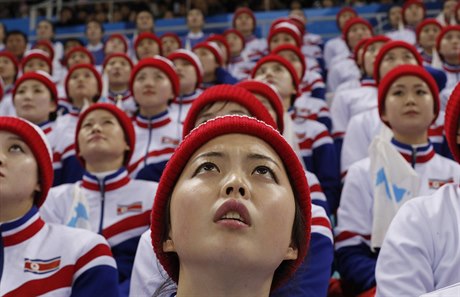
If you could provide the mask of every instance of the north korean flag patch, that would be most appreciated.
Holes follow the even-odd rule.
[[[138,201],[140,202],[135,202],[131,204],[127,205],[117,205],[117,215],[121,215],[126,213],[129,212],[139,213],[142,212],[142,202]]]
[[[61,261],[61,257],[58,257],[46,260],[38,259],[33,259],[25,258],[24,261],[24,272],[28,272],[36,274],[44,274],[56,271],[59,269]]]
[[[453,183],[453,178],[445,180],[432,179],[429,179],[429,188],[432,189],[438,189],[444,185],[449,183]]]

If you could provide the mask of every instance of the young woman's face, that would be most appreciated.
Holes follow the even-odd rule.
[[[4,82],[8,82],[13,80],[15,75],[16,75],[16,69],[14,63],[8,58],[4,57],[0,57],[0,76],[3,80]]]
[[[253,33],[254,28],[254,24],[253,20],[249,14],[245,13],[241,13],[235,20],[235,29],[239,31],[244,35]]]
[[[243,106],[239,104],[234,102],[224,101],[214,102],[212,105],[207,105],[199,114],[195,122],[195,127],[219,116],[232,115],[244,115],[251,116],[250,112]]]
[[[342,13],[339,18],[338,21],[340,29],[342,29],[346,22],[350,19],[357,16],[356,15],[356,14],[347,11],[347,12]]]
[[[47,46],[40,44],[34,47],[35,48],[41,50],[47,53],[49,56],[50,58],[52,55],[52,53],[50,49]]]
[[[42,59],[36,58],[32,58],[34,59],[30,59],[24,66],[24,73],[30,72],[32,71],[36,71],[40,70],[50,74],[51,70],[48,64]]]
[[[300,59],[298,55],[295,54],[295,52],[289,50],[286,50],[278,52],[278,55],[284,58],[290,62],[295,69],[298,77],[303,77],[303,67]]]
[[[144,12],[140,12],[136,17],[136,26],[138,30],[143,32],[146,31],[152,31],[154,26],[154,21],[152,16],[150,13],[143,11]]]
[[[40,190],[40,186],[38,180],[38,166],[32,151],[24,141],[17,135],[0,129],[0,203],[16,202],[19,203],[29,199],[33,201],[34,192]]]
[[[171,82],[168,76],[162,71],[156,68],[150,67],[144,67],[139,71],[135,77],[133,85],[133,90],[135,99],[138,104],[142,107],[152,107],[167,104],[168,100],[172,100],[174,96]]]
[[[85,99],[91,101],[98,93],[98,81],[91,70],[84,68],[73,71],[69,79],[68,84],[68,92],[69,92],[68,96],[74,100],[81,100]]]
[[[418,65],[418,63],[412,52],[404,48],[393,48],[387,52],[383,58],[379,68],[380,80],[391,70],[398,66],[407,64],[410,65]]]
[[[84,52],[78,51],[71,54],[67,62],[68,68],[70,68],[75,65],[80,64],[91,64],[91,58]]]
[[[455,30],[451,30],[445,34],[441,40],[440,47],[440,54],[441,54],[446,58],[454,58],[459,56],[460,54],[460,31]]]
[[[407,24],[414,26],[415,26],[423,20],[424,15],[424,11],[422,7],[418,5],[414,4],[412,4],[404,11],[405,15],[404,16]]]
[[[215,57],[211,51],[205,48],[201,47],[196,49],[195,48],[194,52],[199,58],[203,67],[204,75],[208,75],[214,73],[219,66],[217,62]]]
[[[131,66],[126,59],[125,59],[121,57],[115,57],[110,59],[106,66],[105,71],[107,72],[110,84],[124,85],[124,84],[128,85],[130,76],[131,70]]]
[[[167,56],[174,51],[180,48],[180,46],[176,39],[173,37],[167,36],[161,38],[162,44],[163,56]]]
[[[230,33],[225,35],[227,41],[230,47],[232,56],[238,56],[241,52],[243,49],[243,41],[238,35],[233,33]]]
[[[203,27],[204,23],[204,18],[203,14],[200,10],[196,9],[193,9],[189,11],[186,18],[187,24],[187,25],[191,30],[194,29],[199,29]]]
[[[372,77],[373,73],[374,64],[375,58],[381,48],[385,43],[383,42],[375,42],[368,46],[368,47],[364,56],[364,68],[367,76],[368,76]]]
[[[254,79],[266,82],[275,86],[282,97],[285,98],[290,96],[296,93],[294,86],[293,80],[291,75],[287,68],[285,68],[282,64],[275,62],[266,62],[257,69]]]
[[[226,46],[222,43],[218,41],[212,41],[215,42],[217,44],[220,49],[220,51],[221,51],[224,64],[227,64],[228,59],[227,50]]]
[[[103,32],[101,26],[96,22],[90,22],[87,24],[86,31],[86,35],[88,39],[89,40],[95,42],[101,41],[103,36]]]
[[[115,116],[107,110],[97,109],[88,114],[84,119],[78,134],[78,143],[80,150],[80,156],[86,161],[97,160],[97,157],[103,155],[106,157],[110,156],[115,160],[123,160],[125,152],[130,149],[125,139],[124,131]]]
[[[348,45],[352,50],[357,45],[360,40],[364,38],[368,38],[372,36],[372,34],[368,27],[363,24],[357,24],[353,25],[348,32],[347,38],[348,44]]]
[[[289,34],[282,32],[275,34],[270,41],[269,48],[271,50],[272,50],[281,45],[288,44],[297,45],[295,40],[293,36]]]
[[[213,262],[221,264],[234,265],[234,269],[249,265],[258,269],[267,269],[274,271],[284,259],[297,259],[297,250],[290,247],[295,210],[294,195],[285,169],[279,156],[267,143],[255,137],[241,134],[232,134],[217,137],[206,143],[192,155],[175,186],[171,197],[170,216],[171,228],[169,234],[171,239],[164,242],[163,249],[167,252],[177,252],[182,267],[202,262],[204,266]]]
[[[269,100],[265,97],[259,94],[252,94],[262,103],[269,113],[273,119],[276,124],[277,121],[277,115],[275,110]]]
[[[197,82],[197,74],[194,66],[190,62],[185,59],[178,59],[180,58],[172,60],[175,66],[176,66],[176,70],[179,77],[180,85],[180,91],[182,94],[186,94],[194,90],[195,90]]]
[[[144,58],[147,57],[152,57],[160,54],[160,48],[156,41],[153,40],[148,38],[145,38],[139,42],[138,46],[136,49],[136,53],[139,59],[139,60]]]
[[[45,21],[41,21],[37,26],[37,39],[40,40],[51,40],[53,37],[53,30],[52,26],[49,22]]]
[[[125,53],[126,51],[125,45],[122,40],[121,40],[118,38],[110,38],[106,43],[105,50],[105,54],[108,55],[114,53]]]
[[[391,25],[393,28],[397,28],[401,20],[402,16],[402,7],[396,6],[394,7],[392,7],[389,12],[389,21]]]
[[[436,39],[440,32],[440,28],[438,26],[429,24],[423,27],[420,33],[419,39],[419,43],[421,47],[425,49],[430,48],[434,48],[436,44]]]
[[[26,80],[18,86],[14,99],[14,104],[17,115],[35,124],[39,124],[49,120],[49,114],[56,110],[56,103],[52,100],[50,91],[44,84],[37,80]]]
[[[385,107],[382,115],[382,119],[389,122],[395,134],[410,135],[414,133],[427,131],[434,118],[434,101],[433,96],[427,84],[421,79],[415,76],[403,76],[395,81],[390,87],[385,100]]]

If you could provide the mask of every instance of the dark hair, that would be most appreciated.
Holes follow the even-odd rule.
[[[65,40],[63,46],[64,44],[64,49],[66,45],[69,42],[75,42],[79,43],[80,46],[84,46],[84,43],[78,38],[69,38]]]
[[[85,25],[85,34],[88,28],[88,25],[91,23],[96,23],[99,27],[102,33],[104,33],[105,32],[103,24],[97,20],[94,19],[87,21]]]
[[[19,30],[10,30],[12,31],[7,31],[6,33],[5,42],[6,44],[6,42],[10,36],[15,35],[21,35],[25,41],[26,44],[28,42],[28,38],[26,34],[23,32]]]

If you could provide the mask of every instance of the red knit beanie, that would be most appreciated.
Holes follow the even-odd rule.
[[[50,70],[50,74],[52,74],[53,69],[52,65],[52,61],[49,56],[48,53],[42,50],[38,49],[34,49],[27,51],[21,61],[21,68],[22,72],[24,72],[24,68],[27,63],[33,59],[39,59],[44,61],[48,66]]]
[[[305,74],[306,69],[307,65],[306,64],[305,57],[299,49],[299,48],[291,44],[284,44],[286,45],[281,45],[277,47],[271,51],[271,54],[279,54],[279,52],[284,51],[290,51],[294,53],[299,59],[302,65],[301,76],[299,77],[299,81],[302,81]]]
[[[404,4],[403,3],[402,12],[402,18],[404,23],[406,23],[405,16],[405,12],[408,7],[412,5],[416,5],[420,6],[423,10],[423,18],[425,18],[426,13],[426,9],[424,3],[420,0],[406,0]]]
[[[303,36],[305,32],[305,26],[302,20],[300,19],[296,16],[291,15],[287,17],[282,17],[278,18],[271,23],[269,31],[270,31],[277,25],[281,23],[285,23],[286,22],[291,24],[295,26],[299,31],[301,36]]]
[[[347,21],[344,26],[342,30],[342,36],[348,46],[348,34],[352,27],[357,24],[361,24],[365,26],[370,30],[372,36],[373,34],[373,28],[371,24],[365,19],[359,17],[355,17]]]
[[[447,25],[449,26],[444,26],[438,36],[436,42],[436,49],[440,54],[440,48],[441,42],[445,34],[449,32],[450,31],[460,31],[460,25]]]
[[[39,127],[23,119],[16,117],[0,117],[0,131],[6,131],[18,135],[28,146],[33,154],[36,161],[39,172],[39,177],[38,181],[40,184],[41,191],[34,199],[34,203],[38,208],[43,204],[47,196],[49,190],[52,185],[54,176],[52,164],[52,151],[44,133]]]
[[[99,73],[92,64],[78,64],[71,67],[68,72],[65,81],[65,91],[67,96],[69,96],[68,85],[68,83],[73,72],[79,69],[87,69],[91,71],[95,77],[97,81],[97,88],[98,86],[97,94],[98,98],[101,94],[102,90],[102,79],[100,74]]]
[[[221,84],[222,85],[217,85],[207,89],[196,99],[194,101],[183,123],[183,139],[193,129],[200,113],[207,105],[219,102],[232,102],[240,105],[246,108],[252,116],[278,129],[277,125],[267,110],[259,100],[250,92],[243,88],[231,85]]]
[[[232,20],[232,26],[233,28],[237,27],[235,25],[236,19],[237,19],[239,15],[246,13],[247,14],[251,17],[253,21],[254,29],[255,31],[256,25],[256,18],[253,12],[250,8],[244,7],[238,7],[234,13]]]
[[[175,33],[171,32],[166,32],[168,33],[164,33],[160,38],[160,40],[163,40],[163,38],[170,37],[174,39],[178,44],[180,49],[181,47],[182,49],[182,42],[179,36]]]
[[[301,34],[297,27],[291,23],[287,22],[283,22],[276,25],[270,30],[267,40],[268,47],[270,45],[271,41],[274,37],[276,35],[279,33],[285,33],[293,37],[296,43],[297,47],[301,47],[302,45],[302,39]]]
[[[174,62],[175,59],[183,59],[188,61],[195,69],[196,74],[197,78],[196,88],[197,88],[201,85],[204,73],[203,67],[200,60],[196,54],[189,50],[183,49],[178,49],[170,54],[167,58],[172,61]]]
[[[380,117],[383,123],[384,123],[391,128],[390,124],[382,119],[382,115],[385,107],[384,106],[387,94],[390,88],[395,81],[400,78],[406,76],[415,76],[419,78],[425,82],[428,86],[430,90],[433,97],[434,111],[435,116],[433,122],[435,121],[438,116],[440,108],[439,91],[436,83],[432,76],[421,66],[409,65],[402,65],[393,69],[385,75],[379,84],[378,89],[378,108]]]
[[[218,65],[222,66],[224,62],[223,59],[223,54],[219,46],[214,42],[209,42],[205,41],[207,42],[202,42],[195,45],[192,49],[193,53],[194,51],[200,48],[204,48],[210,51],[214,56]]]
[[[355,15],[355,17],[358,17],[358,13],[351,7],[344,7],[340,9],[336,16],[336,19],[337,27],[340,28],[339,23],[339,19],[341,15],[347,12],[349,12]],[[343,29],[342,30],[343,32]]]
[[[455,160],[460,164],[460,147],[457,143],[457,134],[460,117],[460,84],[457,84],[448,101],[445,114],[444,128],[447,141],[450,150]]]
[[[156,68],[165,73],[168,77],[171,83],[174,96],[178,97],[180,93],[180,87],[179,78],[176,71],[174,64],[169,60],[161,56],[157,55],[153,57],[148,57],[140,60],[134,68],[132,69],[130,79],[129,85],[131,94],[134,94],[133,90],[133,86],[135,78],[138,72],[145,67],[149,67]]]
[[[142,40],[146,39],[150,39],[156,42],[159,48],[160,53],[159,53],[161,56],[162,52],[162,44],[160,38],[159,38],[154,34],[150,32],[143,32],[145,33],[140,33],[135,40],[134,45],[134,49],[136,50]]]
[[[104,43],[104,54],[105,52],[106,46],[109,40],[115,39],[119,39],[124,45],[125,49],[125,53],[129,52],[128,51],[128,44],[125,36],[121,34],[113,34],[108,37],[108,38]]]
[[[370,38],[363,38],[358,42],[353,50],[353,59],[354,59],[356,64],[358,64],[358,54],[360,50],[361,49],[362,49],[365,44]]]
[[[116,58],[116,57],[125,59],[129,64],[132,70],[134,66],[132,62],[132,61],[127,54],[123,53],[113,53],[109,55],[104,59],[103,65],[103,69],[105,69],[108,63],[112,58]]]
[[[441,31],[443,27],[436,19],[432,18],[429,18],[424,20],[419,24],[417,25],[416,30],[416,39],[418,44],[420,37],[420,35],[424,27],[428,25],[433,25],[439,28],[440,32]]]
[[[228,29],[223,32],[223,36],[227,38],[228,35],[230,34],[234,34],[238,36],[241,40],[242,42],[243,50],[245,47],[245,42],[246,42],[244,37],[238,30],[234,29]],[[227,42],[228,44],[228,41]]]
[[[57,89],[55,84],[53,81],[51,76],[47,73],[43,71],[35,71],[31,72],[28,72],[24,74],[16,80],[12,94],[14,100],[17,91],[20,85],[27,80],[36,80],[44,84],[49,90],[51,94],[51,100],[57,103],[58,97]]]
[[[38,46],[43,46],[47,48],[49,56],[49,57],[51,60],[51,62],[54,58],[54,48],[51,42],[47,40],[40,40],[35,43],[35,44],[32,48],[32,49],[36,49],[40,47]]]
[[[95,64],[95,61],[93,56],[85,47],[81,46],[78,46],[74,47],[66,54],[65,59],[65,64],[68,65],[68,61],[71,56],[75,53],[77,52],[81,52],[83,53],[90,58],[90,64],[93,65]]]
[[[4,88],[2,80],[0,78],[0,98],[3,98],[4,93],[4,89],[2,88]]]
[[[19,62],[17,58],[11,52],[7,51],[0,51],[0,57],[4,57],[9,59],[14,64],[16,71],[16,75],[18,74],[19,68]]]
[[[299,87],[300,81],[295,69],[289,61],[280,56],[272,54],[269,54],[258,61],[256,65],[254,67],[251,74],[251,78],[255,78],[258,69],[264,64],[268,62],[274,62],[278,63],[282,65],[290,72],[293,82],[293,84],[297,92],[296,97],[300,96],[299,91]]]
[[[80,155],[80,149],[78,139],[79,132],[82,126],[84,120],[88,114],[95,110],[105,110],[111,113],[118,121],[120,125],[124,132],[125,139],[130,149],[127,153],[124,159],[124,166],[128,166],[129,163],[135,148],[135,133],[133,125],[131,119],[120,109],[116,105],[108,103],[95,103],[86,109],[80,114],[76,128],[75,139],[76,156],[84,167],[85,165],[85,161]]]
[[[151,236],[153,249],[159,261],[170,277],[177,283],[179,278],[179,259],[176,253],[163,252],[163,244],[169,231],[169,222],[167,222],[167,215],[170,211],[169,207],[172,194],[177,182],[187,163],[191,157],[198,149],[211,140],[223,135],[234,134],[243,134],[253,136],[260,139],[272,147],[282,161],[287,174],[290,180],[292,189],[305,225],[303,225],[305,244],[298,247],[298,256],[296,260],[288,261],[283,261],[275,272],[271,289],[274,290],[288,280],[302,263],[309,248],[311,220],[311,203],[308,185],[302,165],[291,147],[277,130],[263,122],[246,116],[225,116],[210,120],[194,129],[181,143],[167,164],[161,177],[156,195],[151,218]]]
[[[372,44],[379,42],[387,43],[387,42],[391,41],[391,39],[387,37],[382,35],[378,35],[370,38],[368,38],[363,47],[363,50],[361,54],[361,60],[363,63],[364,65],[364,57],[367,50]]]
[[[231,50],[226,38],[225,37],[225,36],[217,34],[213,34],[206,39],[206,42],[214,42],[218,44],[223,44],[223,46],[224,46],[227,58],[227,64],[231,56]]]
[[[276,88],[269,84],[261,81],[253,80],[245,80],[235,85],[238,87],[244,88],[253,94],[262,96],[268,100],[271,106],[275,111],[277,117],[276,122],[279,130],[282,135],[284,131],[284,110],[281,96],[280,95]]]
[[[388,52],[393,49],[398,48],[404,48],[411,52],[417,61],[418,65],[422,66],[423,62],[423,60],[417,49],[412,45],[406,42],[402,41],[389,41],[381,48],[375,59],[374,64],[374,75],[373,75],[376,82],[378,84],[381,78],[380,77],[380,73],[379,73],[381,62],[382,64],[383,59]]]

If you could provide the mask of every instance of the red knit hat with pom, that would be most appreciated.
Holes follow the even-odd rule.
[[[234,28],[236,27],[235,24],[237,18],[242,14],[247,14],[251,17],[253,21],[254,29],[255,31],[256,25],[256,18],[253,12],[250,8],[244,7],[238,7],[234,13],[232,20],[232,27]]]
[[[358,15],[358,13],[351,7],[344,7],[340,9],[336,16],[336,19],[337,27],[340,28],[339,23],[339,19],[341,15],[347,12],[354,14],[356,18]]]
[[[159,182],[151,217],[151,236],[153,249],[159,261],[170,277],[177,283],[179,278],[179,260],[177,253],[163,252],[163,244],[168,236],[170,225],[167,221],[171,197],[177,182],[189,160],[198,149],[211,140],[223,135],[234,134],[243,134],[258,138],[271,146],[280,158],[289,177],[292,189],[304,223],[301,230],[304,230],[304,236],[305,242],[298,246],[298,256],[296,260],[282,262],[275,272],[271,288],[272,291],[277,288],[290,278],[303,262],[309,246],[311,227],[311,200],[308,185],[303,168],[292,148],[277,130],[263,122],[246,116],[225,116],[210,120],[191,131],[178,147],[168,162]]]
[[[0,131],[6,131],[18,135],[29,147],[35,159],[39,173],[40,192],[34,197],[34,203],[38,208],[43,204],[47,196],[49,190],[52,185],[54,176],[52,164],[52,151],[44,133],[39,127],[23,119],[16,117],[0,117]]]
[[[194,128],[199,115],[204,108],[210,104],[218,102],[232,102],[240,105],[246,108],[252,116],[276,128],[278,128],[276,124],[266,108],[263,105],[252,93],[243,88],[235,86],[222,84],[207,89],[196,99],[194,101],[184,121],[183,128],[183,138]]]
[[[196,54],[189,50],[183,49],[178,49],[171,53],[167,58],[172,61],[174,62],[175,59],[183,59],[188,61],[195,69],[196,74],[197,78],[196,88],[197,88],[201,85],[204,73],[203,67],[200,60]]]
[[[282,51],[290,51],[294,53],[299,58],[300,62],[302,65],[301,76],[299,77],[299,81],[302,81],[303,77],[304,77],[307,65],[306,64],[305,57],[299,49],[299,48],[291,44],[284,44],[286,45],[281,45],[277,47],[271,51],[271,54],[278,54]]]
[[[68,88],[68,83],[73,72],[79,69],[87,69],[91,71],[95,77],[97,81],[98,91],[97,89],[97,94],[98,98],[101,94],[102,90],[102,80],[101,76],[94,66],[90,64],[78,64],[71,67],[68,72],[65,81],[65,91],[68,97],[69,93]]]
[[[457,143],[458,133],[458,128],[460,117],[460,84],[457,85],[449,98],[446,109],[445,116],[444,126],[445,132],[446,137],[449,148],[455,160],[460,164],[460,147]]]
[[[430,90],[433,97],[434,111],[435,116],[433,122],[435,121],[438,116],[440,109],[439,91],[436,82],[433,78],[423,67],[414,65],[402,65],[393,69],[385,75],[379,84],[378,89],[378,109],[381,120],[389,127],[391,127],[390,124],[382,119],[382,115],[384,110],[384,106],[387,94],[393,83],[398,79],[402,77],[409,76],[415,76],[419,78],[425,82],[428,86]]]
[[[148,39],[152,40],[156,42],[159,48],[160,53],[159,53],[161,56],[162,52],[162,46],[161,39],[157,36],[154,34],[150,32],[146,32],[139,34],[135,40],[134,45],[134,49],[138,49],[137,48],[142,40],[147,39]]]
[[[109,55],[104,59],[103,65],[103,69],[105,69],[109,61],[113,58],[122,58],[126,60],[129,64],[131,68],[131,70],[134,66],[132,61],[127,54],[123,53],[113,53]]]
[[[138,72],[142,69],[146,67],[150,67],[159,69],[167,75],[171,83],[173,91],[174,96],[178,97],[180,93],[180,87],[179,78],[176,71],[174,64],[169,60],[161,56],[157,55],[153,57],[148,57],[140,60],[136,66],[132,69],[130,79],[129,85],[131,94],[134,94],[133,90],[133,86],[135,78]]]
[[[82,124],[87,115],[93,111],[98,110],[105,110],[109,112],[115,116],[124,132],[125,139],[130,149],[125,156],[124,161],[124,166],[128,166],[130,160],[134,151],[135,147],[135,133],[133,125],[131,119],[119,108],[116,105],[108,103],[97,103],[93,104],[82,112],[79,117],[78,122],[76,127],[75,140],[76,155],[80,162],[85,166],[85,161],[80,155],[80,149],[78,139],[79,132],[82,127]]]
[[[289,61],[282,57],[277,55],[271,54],[269,54],[258,61],[256,65],[254,67],[251,74],[251,78],[255,78],[255,76],[259,68],[264,64],[268,62],[274,62],[278,63],[282,65],[288,70],[291,75],[293,82],[293,84],[297,92],[296,97],[300,96],[299,92],[298,87],[300,83],[300,80],[295,70],[295,69]]]
[[[361,24],[365,26],[370,30],[372,36],[373,34],[373,28],[371,24],[365,19],[359,17],[355,17],[347,21],[344,26],[342,32],[342,36],[345,41],[347,44],[348,46],[348,34],[351,29],[354,25]]]
[[[304,35],[305,31],[305,26],[302,20],[300,19],[296,16],[291,15],[287,17],[282,17],[278,18],[271,23],[269,31],[271,30],[277,25],[285,22],[293,24],[299,31],[302,37]]]
[[[356,64],[358,64],[358,54],[361,49],[362,49],[365,44],[370,38],[363,38],[358,42],[353,50],[353,57],[355,61]]]
[[[69,58],[75,53],[77,52],[81,52],[83,53],[90,58],[90,64],[93,65],[95,64],[94,56],[86,48],[82,46],[78,46],[74,47],[66,54],[65,59],[65,63],[67,66]]]
[[[175,40],[178,44],[180,49],[181,47],[182,49],[182,42],[180,38],[176,33],[171,32],[167,32],[163,34],[160,38],[160,40],[163,40],[163,38],[171,37],[171,38],[175,39]]]
[[[129,52],[128,51],[128,44],[126,38],[123,34],[119,34],[117,33],[109,36],[108,38],[104,43],[104,54],[105,52],[106,46],[108,42],[109,41],[113,39],[119,39],[124,45],[125,49],[125,53]]]
[[[48,53],[42,50],[38,49],[33,49],[26,52],[22,60],[21,61],[21,68],[22,72],[24,72],[24,68],[27,63],[33,59],[38,59],[44,61],[48,66],[50,70],[50,74],[52,74],[53,69],[52,65],[52,61],[49,56]]]
[[[245,39],[244,37],[238,30],[234,29],[228,29],[223,32],[223,36],[227,38],[227,35],[232,34],[234,34],[238,36],[241,40],[242,41],[243,49],[245,48]],[[227,42],[228,44],[228,41]]]
[[[402,41],[389,41],[381,48],[375,59],[374,64],[374,79],[378,85],[381,78],[380,77],[380,73],[379,73],[381,62],[382,64],[383,59],[388,52],[393,49],[398,48],[404,48],[411,52],[417,61],[418,65],[422,66],[423,62],[423,59],[416,48],[412,45],[406,42]]]
[[[372,44],[379,42],[387,43],[387,42],[391,41],[391,39],[387,37],[382,35],[378,35],[367,39],[367,40],[364,45],[363,50],[361,54],[361,61],[364,62],[364,57],[367,50]]]
[[[424,27],[428,25],[433,25],[439,28],[439,30],[442,30],[443,26],[435,19],[433,18],[429,18],[424,20],[419,24],[417,25],[416,30],[416,39],[419,43],[420,35]]]
[[[444,26],[438,36],[436,42],[436,49],[439,54],[440,52],[440,50],[441,42],[444,36],[450,31],[460,31],[460,25],[447,25],[449,26]]]
[[[218,44],[214,42],[210,42],[206,41],[207,42],[201,42],[195,45],[192,49],[193,53],[194,51],[200,48],[204,48],[208,50],[213,54],[215,58],[217,63],[221,66],[222,66],[224,62],[223,59],[223,55],[222,51],[218,45]]]
[[[247,90],[253,94],[262,96],[268,100],[271,106],[275,111],[277,117],[276,122],[281,135],[284,131],[284,110],[281,96],[278,92],[276,88],[269,84],[261,81],[253,80],[245,80],[235,85],[242,88]]]
[[[280,33],[285,33],[293,37],[296,43],[297,47],[301,47],[302,45],[302,40],[301,33],[296,26],[289,22],[283,22],[276,25],[270,30],[269,35],[267,39],[268,46],[270,45],[271,41],[274,37],[276,35]]]
[[[52,79],[52,77],[47,73],[43,71],[34,71],[32,72],[28,72],[24,74],[17,80],[16,80],[12,94],[14,100],[17,91],[20,85],[27,80],[36,80],[44,84],[49,90],[51,94],[51,98],[49,98],[55,102],[57,102],[58,98],[58,95],[56,86]]]
[[[227,58],[227,63],[228,63],[231,56],[231,52],[230,45],[229,45],[225,36],[217,34],[213,34],[206,39],[206,42],[214,42],[218,44],[223,44],[223,46],[224,46]]]
[[[49,57],[51,60],[51,62],[54,58],[54,48],[51,42],[47,40],[40,40],[36,42],[32,48],[33,49],[39,49],[40,46],[46,47],[48,51]]]
[[[423,18],[425,18],[426,13],[426,9],[424,3],[420,0],[406,0],[404,4],[403,5],[402,10],[401,14],[402,13],[403,22],[406,23],[405,16],[405,12],[409,6],[413,5],[417,5],[421,7],[423,10]]]

